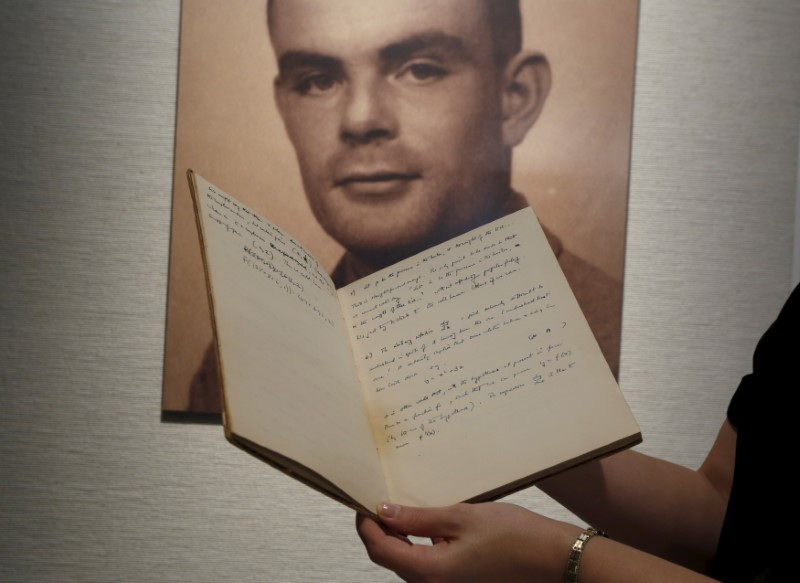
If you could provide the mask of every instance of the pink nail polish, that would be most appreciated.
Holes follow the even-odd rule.
[[[390,518],[394,518],[400,510],[400,506],[395,504],[385,503],[379,504],[378,512],[381,517]]]

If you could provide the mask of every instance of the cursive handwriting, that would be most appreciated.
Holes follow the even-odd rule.
[[[204,193],[208,218],[225,231],[226,235],[236,238],[241,248],[240,262],[273,284],[275,288],[294,298],[308,310],[330,326],[334,326],[334,320],[319,308],[313,298],[320,293],[331,296],[336,295],[333,285],[316,260],[308,254],[301,244],[276,226],[265,221],[224,193],[210,186]]]
[[[539,276],[516,223],[502,222],[454,240],[339,291],[362,381],[366,383],[381,448],[408,451],[421,443],[451,431],[454,427],[511,405],[523,395],[574,370],[578,365],[577,351],[568,342],[569,323],[562,321],[559,306],[545,279]]]

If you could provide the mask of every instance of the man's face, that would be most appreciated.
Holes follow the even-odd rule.
[[[492,39],[485,15],[484,0],[406,0],[387,3],[358,0],[274,0],[270,17],[271,37],[280,68],[275,87],[277,103],[297,155],[305,190],[316,217],[325,230],[348,249],[367,260],[383,257],[390,262],[479,225],[495,215],[508,191],[509,149],[502,143],[501,74],[492,58]]]

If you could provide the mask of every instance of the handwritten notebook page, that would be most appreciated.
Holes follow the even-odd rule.
[[[326,273],[298,242],[195,174],[196,200],[200,210],[223,379],[229,431],[290,458],[324,476],[370,510],[386,495],[381,465],[376,455],[334,287]]]
[[[339,290],[340,301],[355,349],[356,361],[371,415],[372,427],[385,468],[391,500],[402,503],[437,505],[471,498],[505,483],[518,480],[639,431],[532,211],[527,208]]]

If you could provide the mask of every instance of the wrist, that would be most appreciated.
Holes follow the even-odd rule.
[[[560,583],[564,581],[566,566],[569,552],[574,542],[581,533],[583,529],[570,523],[549,519],[536,515],[539,520],[533,522],[525,540],[527,572],[533,580],[551,581]]]
[[[569,556],[567,562],[565,578],[564,579],[565,583],[578,583],[584,553],[587,546],[594,537],[608,537],[605,533],[592,527],[588,527],[577,535],[570,549]]]

